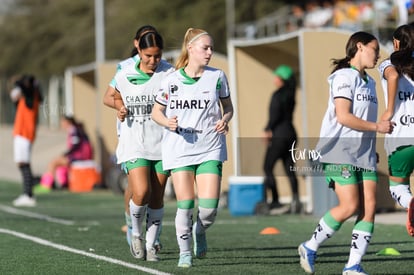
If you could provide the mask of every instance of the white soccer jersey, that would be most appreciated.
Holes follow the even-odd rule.
[[[138,54],[134,56],[121,61],[117,65],[116,73],[117,73],[123,68],[130,65],[134,65],[139,59],[139,55]],[[120,136],[120,132],[121,124],[119,120],[120,119],[117,119],[116,124],[117,135],[118,137]],[[115,88],[116,86],[116,82],[115,75],[110,82],[109,85],[110,87]]]
[[[376,133],[371,131],[360,131],[354,130],[343,125],[338,122],[336,117],[334,99],[337,98],[344,98],[349,99],[352,103],[352,112],[355,116],[367,121],[376,122],[377,118],[378,101],[375,86],[375,82],[369,75],[365,76],[367,81],[361,78],[357,70],[350,68],[344,68],[337,71],[330,75],[328,79],[330,90],[328,108],[323,119],[320,134],[320,139],[316,148],[321,154],[320,162],[326,163],[345,164],[350,164],[358,167],[372,170],[376,169]]]
[[[386,68],[390,66],[393,66],[390,60],[391,59],[385,59],[378,67],[378,69],[380,73],[381,79],[381,86],[382,86],[385,97],[385,106],[389,105],[388,104],[388,96],[387,81],[384,77],[384,73]]]
[[[131,65],[135,65],[140,59],[138,54],[134,56],[121,61],[117,65],[116,73],[118,73],[122,68],[127,67]],[[117,87],[116,86],[116,82],[115,75],[110,82],[109,85],[110,86],[113,88]]]
[[[395,99],[395,107],[394,114],[392,119],[396,124],[391,134],[386,134],[385,137],[384,145],[387,155],[391,155],[399,147],[409,145],[414,145],[414,81],[405,75],[400,75],[398,82],[398,86],[397,93]]]
[[[170,169],[197,164],[210,160],[214,160],[223,161],[227,160],[226,138],[224,134],[220,134],[215,131],[216,124],[222,117],[220,98],[226,98],[230,96],[230,93],[226,77],[223,71],[210,67],[206,67],[201,77],[196,81],[186,75],[183,69],[181,69],[168,76],[163,82],[160,90],[155,100],[166,107],[166,116],[169,118],[173,116],[177,116],[178,124],[178,128],[176,132],[171,131],[167,128],[164,129],[162,148],[163,169]]]
[[[121,124],[120,136],[116,151],[118,163],[141,158],[152,160],[161,160],[161,150],[162,128],[151,119],[151,114],[156,94],[160,87],[161,81],[175,69],[166,61],[162,60],[158,66],[154,74],[150,77],[139,69],[139,62],[127,66],[117,73],[115,77],[116,81],[116,89],[120,92],[125,106],[128,110],[128,114],[125,119]]]

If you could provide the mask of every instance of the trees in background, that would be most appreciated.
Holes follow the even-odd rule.
[[[60,75],[68,67],[76,66],[95,61],[94,1],[52,0],[11,0],[7,11],[3,11],[0,15],[0,76],[5,77],[18,73],[31,72],[39,76]],[[187,27],[194,27],[206,29],[213,37],[215,41],[215,51],[226,54],[226,0],[197,1],[177,0],[166,1],[162,0],[147,1],[143,0],[104,0],[105,6],[105,55],[107,60],[120,59],[128,57],[132,48],[132,42],[137,28],[142,25],[149,24],[156,26],[165,39],[165,51],[180,49],[182,40]],[[270,0],[250,1],[235,0],[235,22],[252,21],[272,12],[282,5],[284,1]]]

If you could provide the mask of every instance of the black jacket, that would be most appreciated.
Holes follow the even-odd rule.
[[[296,86],[293,80],[292,83],[286,82],[284,86],[275,91],[272,96],[269,109],[269,119],[265,130],[271,130],[274,138],[286,138],[290,140],[296,139],[296,132],[293,125],[293,114],[295,106],[295,100]]]

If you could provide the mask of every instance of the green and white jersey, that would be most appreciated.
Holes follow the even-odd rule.
[[[320,138],[316,148],[321,154],[320,162],[324,163],[345,164],[349,164],[358,167],[372,170],[376,170],[376,133],[371,131],[358,131],[347,127],[339,123],[336,116],[334,100],[337,98],[344,98],[352,101],[352,113],[357,117],[367,121],[376,122],[377,118],[378,102],[375,86],[375,81],[368,75],[363,79],[357,70],[350,68],[345,68],[336,71],[328,77],[330,92],[327,110],[323,119],[320,134]]]
[[[414,81],[405,75],[400,75],[398,82],[397,91],[395,99],[395,107],[392,119],[396,124],[391,134],[386,134],[385,137],[384,145],[387,155],[391,155],[398,147],[410,145],[414,145],[414,129],[413,131],[414,123]],[[385,68],[392,65],[389,59],[381,63],[379,68],[381,77],[381,80],[386,102],[388,101],[388,91],[387,82],[384,76]]]
[[[122,68],[127,67],[131,65],[135,65],[139,60],[139,56],[138,54],[134,56],[121,61],[117,65],[116,73],[118,73]],[[110,86],[113,88],[117,87],[116,86],[116,82],[115,75],[110,82],[109,85]]]
[[[169,118],[173,116],[177,116],[178,124],[178,128],[176,132],[171,131],[167,128],[164,129],[162,148],[162,152],[163,168],[167,170],[191,165],[200,164],[206,161],[213,160],[223,161],[227,160],[227,152],[225,135],[217,133],[215,129],[216,124],[222,117],[220,98],[228,98],[230,95],[227,79],[223,71],[210,67],[206,67],[202,75],[197,81],[186,75],[183,69],[181,69],[168,76],[163,82],[160,90],[155,100],[166,107],[166,116]]]
[[[116,73],[117,73],[123,68],[130,65],[134,65],[139,59],[139,55],[136,55],[134,56],[121,61],[117,65]],[[120,134],[120,129],[121,125],[119,119],[117,119],[116,125],[117,133],[118,138]],[[110,82],[109,85],[110,87],[115,88],[116,86],[116,82],[115,75]]]
[[[120,135],[116,152],[118,163],[141,158],[152,160],[161,160],[161,150],[162,128],[151,119],[151,114],[156,94],[163,79],[174,70],[171,64],[162,60],[153,75],[150,76],[139,69],[139,61],[135,64],[128,65],[120,70],[115,76],[116,84],[116,88],[120,93],[125,106],[128,110],[128,114],[125,119],[121,124]]]

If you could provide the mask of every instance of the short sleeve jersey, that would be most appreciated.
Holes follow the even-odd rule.
[[[170,169],[199,164],[210,160],[227,161],[227,152],[225,135],[217,133],[215,129],[216,124],[222,117],[220,98],[228,98],[230,95],[227,79],[223,71],[210,67],[206,67],[201,77],[196,81],[185,74],[184,70],[181,69],[168,76],[163,82],[160,90],[155,100],[166,107],[165,113],[167,117],[177,116],[178,124],[178,128],[176,132],[171,131],[167,128],[164,129],[162,148],[162,156],[164,169]]]
[[[139,60],[139,55],[135,55],[135,56],[127,58],[128,59],[123,60],[117,64],[117,66],[116,73],[117,73],[123,68],[131,65],[135,65]],[[115,75],[110,82],[109,85],[110,86],[113,88],[117,87],[116,86],[116,82]]]
[[[136,55],[134,56],[121,61],[117,65],[116,73],[117,73],[123,68],[131,65],[135,65],[136,63],[139,59],[139,55]],[[120,129],[121,125],[119,119],[117,119],[116,127],[117,131],[117,135],[119,138],[120,134]],[[109,85],[110,87],[115,88],[116,86],[116,82],[115,75],[110,82]]]
[[[385,98],[385,106],[389,105],[388,104],[388,96],[387,81],[384,77],[384,73],[387,67],[388,68],[389,66],[393,66],[390,60],[391,59],[387,59],[380,63],[380,64],[378,67],[381,79],[381,86],[382,86]]]
[[[161,160],[161,150],[162,128],[151,119],[151,114],[155,99],[156,93],[159,89],[162,80],[175,69],[170,64],[162,59],[154,74],[150,76],[139,69],[139,61],[135,64],[124,67],[115,75],[116,85],[116,90],[120,92],[124,104],[128,111],[128,114],[125,119],[121,124],[120,135],[116,152],[118,163],[141,158],[152,160]]]
[[[376,122],[377,118],[378,101],[375,86],[375,81],[367,74],[364,80],[356,69],[348,68],[344,68],[337,71],[330,75],[328,79],[330,90],[328,107],[323,119],[320,134],[320,138],[316,148],[321,154],[320,162],[324,163],[349,164],[358,167],[372,170],[376,170],[376,133],[371,131],[358,131],[345,126],[339,123],[335,114],[335,98],[343,98],[352,101],[352,113],[357,117],[367,121]]]
[[[409,145],[414,145],[414,136],[412,128],[414,125],[414,81],[405,75],[400,75],[398,80],[397,91],[395,99],[395,110],[392,119],[396,124],[391,134],[386,134],[385,137],[384,145],[387,155],[391,155],[399,147]],[[388,59],[381,63],[379,68],[381,77],[382,85],[386,103],[388,98],[388,91],[387,82],[384,76],[385,69],[389,66],[393,66]]]

